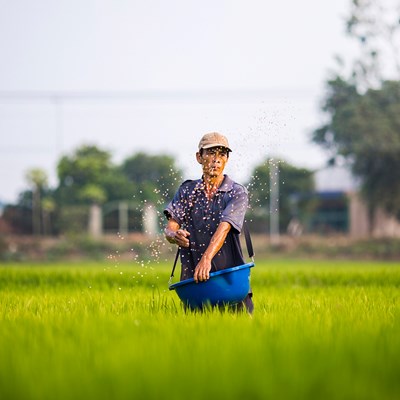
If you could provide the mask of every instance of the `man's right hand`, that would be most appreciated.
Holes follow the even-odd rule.
[[[190,235],[190,234],[187,230],[179,229],[179,230],[175,232],[175,237],[174,235],[175,243],[181,247],[188,248],[190,244],[190,242],[188,238]]]
[[[180,225],[174,220],[172,218],[168,220],[168,223],[164,231],[166,239],[171,243],[176,244],[181,247],[188,248],[190,244],[189,238],[190,234],[187,230],[181,229],[180,230]]]

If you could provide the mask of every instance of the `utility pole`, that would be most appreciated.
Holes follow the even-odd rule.
[[[279,244],[280,237],[279,232],[279,169],[278,162],[271,159],[269,160],[270,168],[270,205],[270,236],[271,244],[275,245]]]
[[[63,133],[64,128],[63,113],[63,101],[62,96],[56,94],[56,95],[52,96],[51,98],[55,108],[55,148],[57,156],[61,157],[63,150]]]

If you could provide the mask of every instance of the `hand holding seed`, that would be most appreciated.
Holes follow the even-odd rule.
[[[174,236],[175,243],[179,245],[181,247],[188,248],[190,244],[188,237],[190,236],[190,233],[186,230],[182,229],[178,229],[180,230],[177,230]]]

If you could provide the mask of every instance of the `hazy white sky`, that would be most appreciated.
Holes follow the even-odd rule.
[[[350,0],[321,1],[317,0],[280,0],[205,0],[201,1],[180,0],[158,1],[112,0],[12,0],[0,0],[0,201],[15,201],[19,192],[26,188],[25,173],[30,168],[43,168],[49,173],[51,185],[56,185],[55,170],[57,161],[62,154],[69,154],[81,144],[94,144],[111,151],[116,162],[139,151],[176,155],[178,165],[186,171],[185,178],[197,177],[200,171],[194,157],[199,139],[204,132],[217,130],[227,135],[234,150],[227,171],[234,178],[244,183],[250,176],[252,168],[269,156],[280,157],[300,167],[319,168],[325,163],[325,153],[309,142],[310,132],[322,122],[319,107],[324,90],[324,83],[333,67],[335,54],[350,55],[350,40],[345,37],[344,20],[350,6]]]

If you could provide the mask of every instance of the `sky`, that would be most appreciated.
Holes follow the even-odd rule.
[[[317,170],[325,167],[328,154],[310,141],[312,131],[324,122],[324,116],[320,111],[325,89],[325,83],[335,68],[335,55],[352,55],[351,41],[345,34],[345,18],[349,12],[351,1],[287,0],[204,0],[200,1],[180,0],[57,0],[0,0],[0,202],[15,202],[20,192],[29,187],[25,177],[28,169],[41,168],[48,173],[50,187],[57,186],[56,165],[62,155],[71,155],[80,145],[93,144],[111,153],[115,164],[140,151],[152,154],[167,154],[173,156],[187,179],[199,178],[201,171],[195,159],[198,141],[205,132],[218,131],[227,136],[233,150],[226,172],[239,182],[246,183],[255,167],[270,157],[284,160],[296,166]]]

